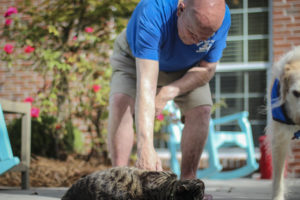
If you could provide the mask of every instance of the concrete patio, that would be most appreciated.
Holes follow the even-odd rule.
[[[222,181],[218,180],[203,180],[206,184],[206,193],[211,194],[214,200],[266,200],[271,199],[271,180],[259,180],[247,178],[243,179],[238,179]],[[29,190],[22,190],[18,188],[14,188],[0,187],[0,200],[58,200],[63,195],[67,188],[32,188]],[[291,179],[286,182],[289,186],[289,195],[287,200],[299,200],[300,194],[300,179]]]

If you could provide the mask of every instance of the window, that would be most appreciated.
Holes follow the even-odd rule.
[[[265,100],[266,88],[265,90],[266,80],[266,72],[263,70],[258,70],[256,71],[241,71],[216,73],[215,77],[211,80],[210,85],[213,96],[214,103],[225,101],[225,106],[221,106],[217,108],[211,117],[215,118],[240,112],[245,110],[249,112],[249,118],[252,128],[255,144],[258,145],[258,137],[263,134],[266,122],[266,114],[264,111],[265,109],[263,105],[266,105]],[[232,124],[227,124],[216,128],[220,130],[220,129],[228,131],[235,131],[236,126]]]
[[[226,0],[231,12],[231,18],[232,22],[227,41],[227,47],[224,52],[221,61],[223,63],[232,63],[241,62],[245,63],[252,62],[261,62],[268,61],[269,57],[268,52],[269,25],[268,24],[268,0]]]
[[[219,65],[215,76],[210,82],[211,89],[214,102],[217,103],[224,100],[227,107],[218,107],[212,117],[219,117],[240,112],[245,110],[249,112],[249,118],[252,128],[255,145],[258,146],[258,137],[263,134],[266,123],[265,100],[267,80],[266,76],[266,71],[269,64],[269,21],[268,17],[269,13],[268,0],[225,0],[230,8],[232,21],[227,41],[227,48],[223,51],[223,56]],[[227,124],[229,125],[217,127],[218,129],[227,130],[232,130],[237,127],[232,124]]]

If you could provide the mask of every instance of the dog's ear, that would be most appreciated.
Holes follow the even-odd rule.
[[[283,72],[280,78],[280,89],[281,101],[284,102],[285,102],[287,93],[288,93],[290,85],[290,76],[291,78],[290,74],[291,68],[290,64],[286,64],[284,68],[283,67]]]

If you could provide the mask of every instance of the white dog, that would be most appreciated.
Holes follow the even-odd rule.
[[[300,139],[300,45],[283,56],[277,64],[275,64],[272,70],[273,76],[273,82],[271,92],[268,96],[271,107],[270,111],[272,112],[272,118],[267,126],[267,134],[271,135],[272,141],[272,152],[273,174],[273,181],[272,196],[273,200],[284,200],[284,174],[285,160],[290,148],[290,142],[294,139]]]

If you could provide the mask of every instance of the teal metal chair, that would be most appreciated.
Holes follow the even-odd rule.
[[[29,189],[30,185],[30,178],[29,173],[30,169],[31,135],[31,104],[24,102],[19,102],[2,99],[0,97],[0,158],[0,175],[6,171],[21,171],[21,189]],[[4,119],[3,112],[10,114],[21,114],[22,123],[21,134],[21,148],[20,157],[14,157],[12,151],[5,123]]]
[[[7,130],[3,113],[1,105],[0,106],[0,175],[2,174],[13,167],[19,164],[20,162],[19,158],[18,157],[14,157],[13,154],[9,138]]]
[[[259,166],[256,161],[253,140],[251,126],[248,120],[248,112],[245,111],[231,115],[230,115],[216,119],[211,119],[209,127],[209,133],[206,144],[204,150],[208,153],[209,157],[208,159],[209,167],[201,170],[197,170],[197,178],[220,179],[229,179],[241,177],[251,174],[253,171],[257,170]],[[168,145],[171,155],[170,162],[171,170],[179,176],[180,174],[180,166],[176,155],[180,148],[181,135],[183,127],[184,126],[181,122],[180,112],[175,105],[173,101],[169,101],[165,108],[165,109],[172,113],[169,125],[168,124],[167,130],[170,134]],[[230,146],[236,146],[245,150],[247,155],[246,165],[240,168],[229,171],[222,171],[223,168],[220,162],[218,150],[220,148],[232,147]],[[216,131],[215,126],[232,122],[233,121],[237,121],[241,131]]]

